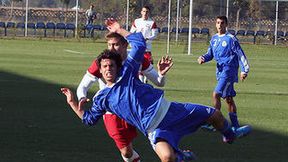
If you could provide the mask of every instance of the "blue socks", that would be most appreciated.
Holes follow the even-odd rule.
[[[233,112],[230,112],[229,115],[229,117],[231,121],[233,127],[237,128],[241,127],[240,126],[238,122],[237,114]]]

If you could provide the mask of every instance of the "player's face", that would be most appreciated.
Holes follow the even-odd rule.
[[[146,20],[147,18],[148,20],[149,14],[149,10],[145,8],[142,8],[141,12],[142,18]]]
[[[117,75],[117,66],[114,60],[108,59],[102,59],[100,65],[101,63],[100,70],[100,71],[104,79],[108,85],[110,85],[114,83],[115,83],[115,82]]]
[[[115,52],[120,54],[123,60],[125,60],[127,57],[127,45],[123,44],[118,38],[110,38],[107,42],[108,48],[110,51]]]
[[[216,27],[218,34],[222,34],[226,33],[226,30],[227,24],[224,20],[218,19],[216,21]]]

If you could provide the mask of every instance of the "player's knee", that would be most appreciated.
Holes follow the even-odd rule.
[[[160,156],[161,162],[175,162],[176,160],[176,159],[175,155],[169,154],[162,154],[161,158]]]
[[[219,94],[214,91],[212,95],[213,98],[216,99],[220,99],[220,94]]]
[[[227,104],[232,104],[234,102],[233,97],[226,97],[226,99],[225,99]]]

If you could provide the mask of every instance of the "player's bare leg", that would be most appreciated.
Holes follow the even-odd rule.
[[[221,107],[221,98],[219,94],[218,94],[214,91],[212,95],[212,102],[213,102],[212,104],[214,108],[220,111]],[[209,131],[216,131],[216,129],[212,126],[210,125],[212,124],[206,124],[200,127],[202,128]]]
[[[213,92],[212,97],[213,107],[219,110],[221,109],[221,99],[220,95],[215,92]]]
[[[140,157],[138,153],[134,150],[133,149],[132,143],[129,144],[129,145],[120,149],[119,149],[121,153],[122,159],[123,157],[124,162],[140,162]]]
[[[176,155],[172,147],[164,140],[160,140],[156,143],[155,147],[155,151],[160,159],[161,159],[161,162],[175,162],[176,158]]]

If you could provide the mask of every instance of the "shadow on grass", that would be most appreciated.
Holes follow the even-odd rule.
[[[81,161],[90,162],[102,162],[121,161],[120,156],[113,142],[104,130],[102,121],[96,126],[92,127],[84,126],[78,118],[66,104],[65,98],[59,90],[61,86],[16,75],[4,72],[0,72],[0,80],[1,84],[0,95],[0,161],[19,162],[30,162],[34,161],[39,162],[46,161],[63,162],[67,161],[72,162],[77,162]],[[258,129],[254,129],[252,135],[237,141],[233,145],[222,144],[221,137],[218,133],[200,131],[182,140],[181,147],[193,150],[198,156],[198,161],[236,162],[277,161],[287,161],[287,151],[288,137]],[[149,162],[159,161],[146,139],[143,135],[139,135],[134,144],[135,148],[142,156],[142,162],[151,161]]]

